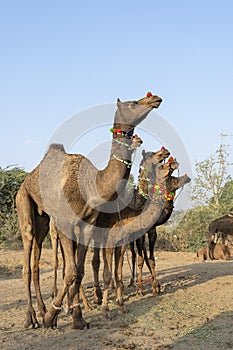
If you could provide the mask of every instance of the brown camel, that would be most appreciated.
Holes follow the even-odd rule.
[[[142,206],[145,202],[145,198],[139,194],[139,187],[141,191],[145,186],[145,176],[152,176],[152,165],[161,162],[169,156],[170,152],[163,147],[159,151],[155,152],[142,152],[143,157],[142,161],[140,165],[140,171],[141,177],[139,180],[139,184],[138,191],[135,190],[133,202],[138,207],[141,196],[142,202]],[[99,282],[99,270],[100,264],[99,247],[94,247],[94,252],[92,261],[94,276],[94,302],[100,304],[102,303],[102,293]],[[50,230],[53,250],[54,260],[54,279],[53,294],[55,294],[57,290],[57,282],[56,282],[58,262],[57,257],[58,237],[58,233],[56,227],[50,222]],[[80,294],[84,304],[86,310],[90,309],[90,305],[89,305],[84,292],[83,288],[80,288]],[[137,142],[134,148],[135,148],[142,143],[142,142],[137,135],[135,142]],[[67,304],[70,305],[70,301],[68,300]]]
[[[52,295],[53,299],[57,294],[58,291],[57,286],[57,281],[58,259],[58,246],[60,245],[61,252],[63,261],[63,277],[64,279],[65,270],[65,266],[64,251],[61,242],[59,238],[59,234],[58,230],[53,221],[54,220],[50,220],[50,231],[49,229],[52,246],[53,256],[53,263],[54,275],[52,291]],[[83,288],[81,284],[80,289],[80,296],[83,302],[85,311],[88,311],[92,309],[91,305],[89,304]],[[131,147],[133,152],[136,151],[137,147],[140,147],[143,142],[141,138],[137,135],[135,135],[137,134],[133,135],[132,143]],[[71,304],[70,306],[69,289],[67,292],[67,313],[69,313]],[[76,253],[77,255],[77,242],[73,240],[74,257]],[[158,152],[158,158],[162,151],[164,153],[169,152],[164,149],[163,147],[162,150]],[[77,225],[74,229],[74,232],[76,229],[76,232],[78,228]],[[95,297],[96,296],[96,292],[94,292]],[[95,254],[93,255],[97,258]],[[79,232],[75,233],[79,234]],[[102,298],[101,296],[101,300],[102,302]]]
[[[102,308],[103,314],[107,319],[109,317],[108,298],[108,294],[112,278],[112,268],[113,252],[115,252],[115,269],[116,293],[119,310],[126,312],[123,301],[122,278],[122,267],[125,245],[127,241],[144,234],[154,223],[159,218],[164,207],[166,192],[166,182],[171,173],[178,167],[178,163],[174,160],[170,161],[172,162],[156,164],[153,178],[148,178],[151,189],[151,193],[146,192],[148,196],[148,201],[141,195],[144,206],[132,208],[133,207],[127,207],[119,213],[108,215],[101,213],[97,220],[97,225],[103,228],[107,228],[106,239],[103,250],[104,268],[103,276],[104,282],[104,288]],[[157,191],[153,191],[159,187],[159,194]],[[147,189],[150,188],[147,183]]]
[[[166,198],[165,206],[162,212],[160,217],[153,226],[148,232],[149,252],[149,259],[145,245],[145,235],[141,236],[137,240],[130,243],[130,247],[132,255],[132,275],[131,280],[129,286],[135,286],[135,273],[136,253],[134,248],[135,242],[137,247],[138,259],[138,266],[139,274],[137,283],[138,293],[142,295],[143,293],[143,289],[142,282],[143,284],[142,275],[142,270],[144,262],[144,259],[151,274],[150,280],[152,281],[152,286],[153,294],[158,293],[158,284],[154,283],[155,279],[155,267],[154,248],[157,237],[156,227],[161,225],[168,221],[173,211],[174,205],[174,199],[176,191],[192,180],[185,174],[184,176],[178,177],[171,176],[168,180],[166,185],[168,192],[172,194],[171,196]]]
[[[148,177],[153,178],[153,166],[162,161],[166,159],[170,154],[170,153],[166,148],[162,147],[160,151],[154,152],[145,152],[143,149],[142,154],[143,158],[140,164],[139,180],[137,189],[135,189],[132,200],[129,206],[133,211],[136,207],[139,211],[141,207],[142,208],[145,203],[145,197],[141,194],[148,190]],[[100,304],[102,303],[102,291],[100,287],[99,279],[100,257],[100,251],[99,246],[101,245],[95,242],[94,251],[92,262],[93,271],[94,275],[94,299],[95,303]],[[107,254],[112,255],[114,250],[113,248],[107,248]],[[106,221],[105,215],[103,213],[98,221]],[[115,220],[115,214],[113,214],[113,220]],[[120,248],[116,248],[117,250]],[[103,253],[106,254],[106,252]]]
[[[209,246],[209,255],[210,259],[214,260],[226,260],[230,259],[230,252],[229,247],[224,244],[217,243],[219,244],[217,244],[212,241]],[[201,262],[203,262],[208,259],[208,256],[207,247],[203,247],[199,249],[197,253],[197,256]]]
[[[62,145],[51,145],[41,162],[27,177],[19,189],[16,200],[17,209],[24,248],[24,255],[23,278],[26,284],[27,306],[27,318],[25,327],[36,327],[38,323],[31,299],[31,273],[35,287],[39,312],[43,317],[43,326],[53,328],[57,322],[57,317],[61,309],[62,302],[69,286],[75,281],[75,287],[71,296],[71,300],[73,304],[73,328],[84,329],[87,325],[83,319],[79,301],[79,289],[84,273],[84,265],[86,250],[82,244],[78,257],[79,261],[75,262],[73,251],[73,239],[77,240],[73,231],[74,225],[79,225],[81,241],[85,241],[85,235],[98,217],[100,206],[107,201],[112,201],[124,188],[125,182],[120,181],[129,177],[131,166],[131,151],[132,137],[135,126],[142,122],[153,108],[157,108],[162,101],[160,97],[149,94],[147,96],[137,101],[122,102],[118,99],[113,128],[113,139],[110,159],[105,169],[98,171],[89,160],[80,154],[67,154]],[[42,242],[49,229],[49,216],[52,217],[59,232],[59,236],[64,250],[65,262],[65,273],[64,284],[47,312],[39,287],[39,262]]]
[[[228,214],[214,220],[209,224],[208,242],[209,244],[212,240],[214,235],[215,237],[215,242],[217,242],[221,234],[222,236],[222,243],[225,244],[225,242],[227,235],[233,235],[233,214]]]

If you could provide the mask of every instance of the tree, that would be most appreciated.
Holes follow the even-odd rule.
[[[228,169],[230,164],[228,160],[229,158],[229,147],[221,142],[216,152],[207,159],[196,163],[196,178],[192,181],[193,185],[193,192],[192,196],[193,204],[192,208],[187,211],[179,225],[173,225],[173,229],[166,232],[170,234],[169,242],[178,250],[193,250],[197,251],[200,247],[206,243],[209,223],[214,219],[233,211],[233,181],[229,174]],[[176,218],[175,214],[172,219],[175,224]]]
[[[225,184],[230,180],[228,173],[228,168],[230,164],[228,160],[229,155],[228,151],[229,147],[225,144],[221,143],[214,155],[212,155],[207,159],[201,162],[196,162],[196,172],[197,176],[194,180],[192,199],[196,205],[207,205],[212,212],[215,217],[220,211],[220,199],[223,194]]]
[[[221,215],[223,215],[227,213],[233,213],[233,181],[230,176],[225,184],[221,195],[219,199],[219,202],[221,210]]]
[[[4,241],[13,242],[11,241],[17,240],[20,236],[19,230],[16,210],[15,205],[15,198],[17,193],[20,186],[24,180],[27,174],[24,170],[17,167],[13,167],[9,166],[4,169],[0,168],[0,244]]]

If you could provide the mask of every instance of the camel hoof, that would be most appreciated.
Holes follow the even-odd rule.
[[[51,309],[53,310],[51,310],[47,312],[46,313],[43,319],[43,324],[44,328],[48,328],[55,329],[57,328],[57,320],[58,314],[59,312],[55,310]]]
[[[27,321],[26,322],[24,326],[26,329],[32,329],[36,328],[34,323]]]
[[[36,317],[36,316],[35,312],[32,313],[28,312],[27,314],[26,321],[24,327],[27,329],[33,329],[41,327],[41,326]]]
[[[94,303],[100,305],[102,304],[102,299],[103,297],[101,288],[98,286],[99,287],[94,287]]]
[[[75,320],[77,321],[73,322],[73,324],[71,328],[72,329],[86,330],[90,329],[90,323],[88,323],[83,320],[77,320],[79,321]]]
[[[103,308],[102,306],[102,315],[104,320],[111,320],[110,312],[109,311],[109,307],[108,306],[104,306]]]
[[[141,290],[137,290],[138,297],[139,296],[141,297],[144,296],[144,292]]]
[[[161,292],[161,290],[159,282],[157,282],[152,286],[153,294],[154,295],[162,293]]]
[[[127,314],[128,313],[128,309],[124,306],[119,306],[118,312],[121,314]]]
[[[135,287],[135,284],[134,279],[131,278],[129,285],[127,286],[128,288],[133,287]]]

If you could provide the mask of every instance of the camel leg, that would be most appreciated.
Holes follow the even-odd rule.
[[[83,302],[85,311],[89,311],[93,309],[92,308],[88,302],[87,298],[82,285],[80,287],[80,296]],[[71,304],[70,292],[70,288],[67,289],[66,300],[66,307],[65,307],[67,316],[72,311],[71,308]],[[62,246],[62,244],[60,244],[62,257],[63,259],[63,273],[62,271],[63,278],[64,280],[65,274],[65,263],[64,250]],[[74,240],[73,243],[73,253],[75,257],[77,253],[77,244]],[[77,257],[76,258],[77,260]]]
[[[80,297],[82,300],[84,306],[84,310],[87,311],[91,311],[93,309],[91,305],[90,305],[88,301],[83,287],[81,283],[80,288]]]
[[[21,232],[24,251],[24,258],[22,276],[24,282],[26,286],[26,294],[27,304],[26,319],[25,328],[33,327],[32,328],[38,327],[39,323],[36,317],[36,313],[34,309],[32,304],[31,285],[31,255],[33,243],[34,235],[34,228],[33,230],[35,220],[33,204],[30,199],[24,187],[21,187],[18,192],[16,199],[16,204],[18,216],[19,224]]]
[[[143,250],[144,260],[151,275],[152,273],[151,266],[149,260],[146,247],[145,240],[145,236],[144,234],[142,238],[143,238],[142,244],[143,248]],[[149,235],[151,231],[148,231],[148,237]]]
[[[224,244],[226,244],[227,234],[222,234],[222,244],[226,245]]]
[[[126,307],[124,305],[123,296],[124,292],[123,277],[123,268],[124,256],[126,248],[125,244],[124,246],[117,246],[115,249],[115,271],[116,291],[116,299],[118,304],[119,310],[122,313],[126,313],[127,311]]]
[[[135,286],[135,273],[136,257],[136,253],[134,247],[134,241],[130,243],[130,247],[132,259],[132,273],[129,285],[128,286],[128,287],[132,287]]]
[[[60,245],[63,263],[62,273],[63,279],[64,281],[66,267],[65,262],[64,250],[60,240],[59,240],[58,233],[56,226],[52,223],[50,225],[50,233],[51,237],[53,254],[54,268],[54,275],[53,298],[58,295],[57,294],[57,280],[58,258],[58,245],[59,241],[60,241]],[[92,310],[92,308],[89,304],[86,297],[83,287],[81,285],[80,290],[80,295],[81,297],[86,311]],[[66,314],[69,314],[71,311],[70,292],[68,287],[66,295]],[[77,245],[75,241],[73,241],[73,252],[74,256],[75,256],[77,249]]]
[[[53,328],[57,326],[57,317],[61,310],[61,306],[64,298],[69,288],[75,280],[77,275],[77,272],[73,248],[73,240],[72,240],[64,235],[59,231],[58,231],[62,246],[64,250],[65,272],[64,281],[63,286],[54,300],[51,306],[46,313],[44,317],[44,328]]]
[[[34,308],[33,307],[32,303],[31,284],[31,256],[33,241],[23,238],[24,256],[23,271],[22,273],[23,279],[26,286],[26,292],[27,306],[26,317],[25,328],[35,328],[39,327],[39,323],[36,317],[36,313]]]
[[[57,279],[58,261],[58,244],[59,240],[58,237],[57,230],[54,224],[51,219],[50,224],[50,234],[52,247],[53,259],[53,263],[54,277],[52,291],[52,298],[53,298],[57,296],[58,289],[57,288]]]
[[[82,316],[82,312],[80,306],[80,294],[81,284],[84,274],[84,269],[85,259],[88,247],[89,246],[81,245],[83,244],[78,244],[77,261],[77,271],[75,281],[70,294],[70,300],[72,304],[71,309],[72,307],[72,316],[73,322],[72,329],[80,329],[89,328],[90,325],[86,322],[85,321]]]
[[[100,305],[102,302],[102,296],[103,298],[101,287],[100,289],[99,277],[100,259],[100,248],[96,247],[94,247],[94,252],[92,260],[92,264],[94,280],[94,301],[95,303]]]
[[[103,254],[104,268],[103,272],[104,288],[103,296],[102,309],[103,318],[110,319],[109,309],[108,302],[108,296],[111,283],[112,279],[112,268],[113,252],[113,248],[103,248]]]
[[[49,230],[49,218],[46,214],[45,216],[44,214],[40,216],[36,213],[35,224],[35,239],[33,240],[32,255],[32,274],[33,282],[35,290],[38,307],[39,312],[42,317],[45,315],[46,309],[45,305],[43,301],[40,288],[39,269],[39,262],[41,254],[42,245],[43,241],[47,234]]]
[[[157,237],[157,233],[155,228],[155,231],[151,230],[148,232],[149,246],[149,254],[150,252],[149,258],[149,262],[151,273],[152,284],[152,288],[153,294],[157,294],[160,293],[160,287],[159,283],[156,278],[155,270],[155,266],[154,249],[155,244]]]
[[[83,287],[81,283],[79,288],[80,295],[80,299],[81,297],[84,306],[84,310],[87,311],[89,311],[93,309],[89,303],[88,301]],[[75,241],[74,249],[75,253],[74,253],[76,256],[76,261],[78,265],[78,253],[77,244]],[[85,255],[86,257],[87,248],[86,246]]]
[[[138,276],[137,287],[137,291],[139,295],[143,295],[142,275],[142,271],[144,262],[143,254],[142,253],[143,251],[142,240],[138,239],[136,242],[137,249],[138,255]]]

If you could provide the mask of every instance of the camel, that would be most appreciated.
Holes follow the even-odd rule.
[[[65,266],[64,251],[61,243],[59,239],[59,235],[58,230],[55,225],[53,221],[54,220],[50,220],[50,231],[49,229],[50,234],[53,256],[53,265],[54,275],[52,291],[52,298],[56,297],[58,292],[57,285],[57,281],[58,259],[58,246],[60,245],[61,252],[63,261],[63,277],[64,279],[65,270]],[[89,304],[83,288],[81,284],[80,286],[80,295],[83,302],[85,311],[88,311],[92,309],[91,305]],[[143,142],[141,138],[136,134],[134,136],[133,134],[131,149],[132,147],[132,153],[136,151],[137,147],[140,147]],[[67,292],[67,313],[69,313],[70,309],[69,289]],[[77,255],[77,242],[73,241],[74,257],[76,253]],[[163,147],[158,153],[158,158],[162,151],[165,155],[168,151]],[[76,227],[75,226],[74,231],[78,228]],[[93,294],[96,295],[96,293]]]
[[[226,260],[230,259],[230,252],[229,247],[224,244],[217,243],[219,244],[217,244],[212,241],[209,246],[209,256],[211,260]],[[203,262],[208,259],[208,251],[207,247],[203,247],[199,249],[197,253],[197,256],[201,262]]]
[[[222,236],[222,243],[225,244],[226,239],[227,235],[233,235],[233,214],[228,214],[212,221],[209,225],[208,239],[208,243],[209,245],[214,235],[215,237],[215,242],[217,242],[221,234]]]
[[[112,270],[113,252],[115,252],[115,269],[116,293],[119,310],[122,312],[126,312],[123,301],[122,270],[123,257],[127,240],[143,235],[159,218],[163,209],[166,195],[166,182],[171,173],[178,167],[178,164],[174,158],[172,161],[165,163],[158,163],[156,164],[153,177],[147,179],[147,193],[148,197],[147,201],[141,194],[141,201],[145,205],[136,206],[133,208],[129,206],[127,207],[119,213],[114,213],[111,215],[106,215],[106,213],[101,213],[97,220],[97,226],[107,229],[103,251],[104,269],[103,275],[104,283],[104,287],[102,307],[102,313],[105,318],[109,318],[108,297],[109,290],[112,279]],[[151,193],[148,193],[148,188],[150,188]],[[159,187],[159,193],[156,191]]]
[[[153,178],[153,166],[160,162],[166,159],[171,153],[163,146],[159,151],[155,152],[148,152],[142,151],[142,155],[143,157],[140,166],[139,180],[137,189],[134,190],[133,198],[128,208],[133,210],[136,208],[139,210],[145,203],[145,198],[142,194],[148,190],[148,177]],[[100,245],[95,242],[94,251],[92,262],[93,271],[94,277],[94,302],[98,304],[102,304],[102,291],[100,287],[99,279],[100,257],[100,248],[99,250]],[[114,250],[113,248],[107,248],[107,254],[112,255]],[[98,221],[106,221],[105,215],[103,213]],[[113,220],[115,220],[115,214],[113,214]],[[106,252],[104,250],[104,255]]]
[[[155,267],[154,248],[157,237],[156,227],[161,225],[168,221],[173,211],[174,205],[174,198],[177,190],[192,180],[185,174],[184,176],[178,177],[171,176],[168,180],[166,185],[167,189],[172,195],[167,197],[164,208],[162,212],[160,217],[153,226],[148,232],[149,250],[149,258],[148,260],[147,251],[145,245],[145,235],[141,236],[137,240],[130,243],[130,248],[132,256],[132,275],[129,286],[135,286],[135,273],[136,253],[134,247],[136,242],[136,244],[138,255],[138,266],[139,274],[137,283],[138,293],[143,296],[143,289],[142,282],[143,284],[142,275],[142,270],[144,262],[144,259],[151,274],[150,280],[152,281],[152,286],[153,294],[159,293],[159,284],[155,282]]]
[[[142,200],[142,205],[146,202],[142,195],[136,196],[143,187],[144,189],[145,181],[145,176],[152,176],[152,165],[161,162],[169,156],[170,152],[166,148],[162,147],[160,151],[154,152],[148,152],[142,151],[143,158],[140,165],[140,171],[141,177],[139,180],[139,185],[137,191],[135,190],[133,201],[134,207],[136,202],[138,207],[139,203],[140,196]],[[92,262],[93,269],[94,275],[94,302],[98,304],[102,304],[102,293],[99,282],[99,270],[100,264],[99,247],[94,247],[94,252]],[[56,228],[52,222],[50,224],[50,231],[52,243],[54,260],[54,276],[53,295],[56,295],[57,288],[56,283],[57,272],[58,262],[57,257],[58,237],[58,233]],[[88,310],[91,308],[85,296],[84,290],[81,285],[80,290],[80,294],[84,304],[85,309]],[[141,144],[143,142],[138,139],[140,138],[137,137],[137,144]],[[70,305],[69,298],[67,304]],[[63,252],[62,245],[61,247],[61,248]]]
[[[124,190],[125,182],[130,175],[132,151],[131,147],[134,128],[144,120],[153,108],[158,108],[163,99],[150,93],[145,97],[137,101],[121,102],[118,98],[113,128],[111,130],[113,134],[110,160],[104,170],[98,170],[85,156],[78,154],[67,154],[62,145],[52,144],[39,165],[26,177],[17,194],[16,203],[24,250],[23,278],[26,285],[27,308],[25,328],[39,326],[32,303],[31,292],[31,275],[33,280],[36,293],[38,308],[43,320],[44,328],[56,327],[58,315],[61,309],[61,305],[68,288],[75,281],[75,288],[71,297],[73,308],[72,316],[73,320],[73,328],[82,329],[89,326],[82,317],[82,313],[79,303],[79,289],[84,273],[84,265],[86,249],[81,248],[78,257],[78,261],[75,261],[73,250],[73,239],[77,240],[74,233],[74,225],[79,226],[81,241],[85,239],[86,233],[95,222],[99,214],[100,207],[106,202],[114,200],[116,196]],[[65,274],[64,283],[49,309],[47,311],[43,301],[39,285],[39,262],[42,243],[49,230],[49,217],[52,217],[59,232],[59,236],[64,250],[65,262]]]

